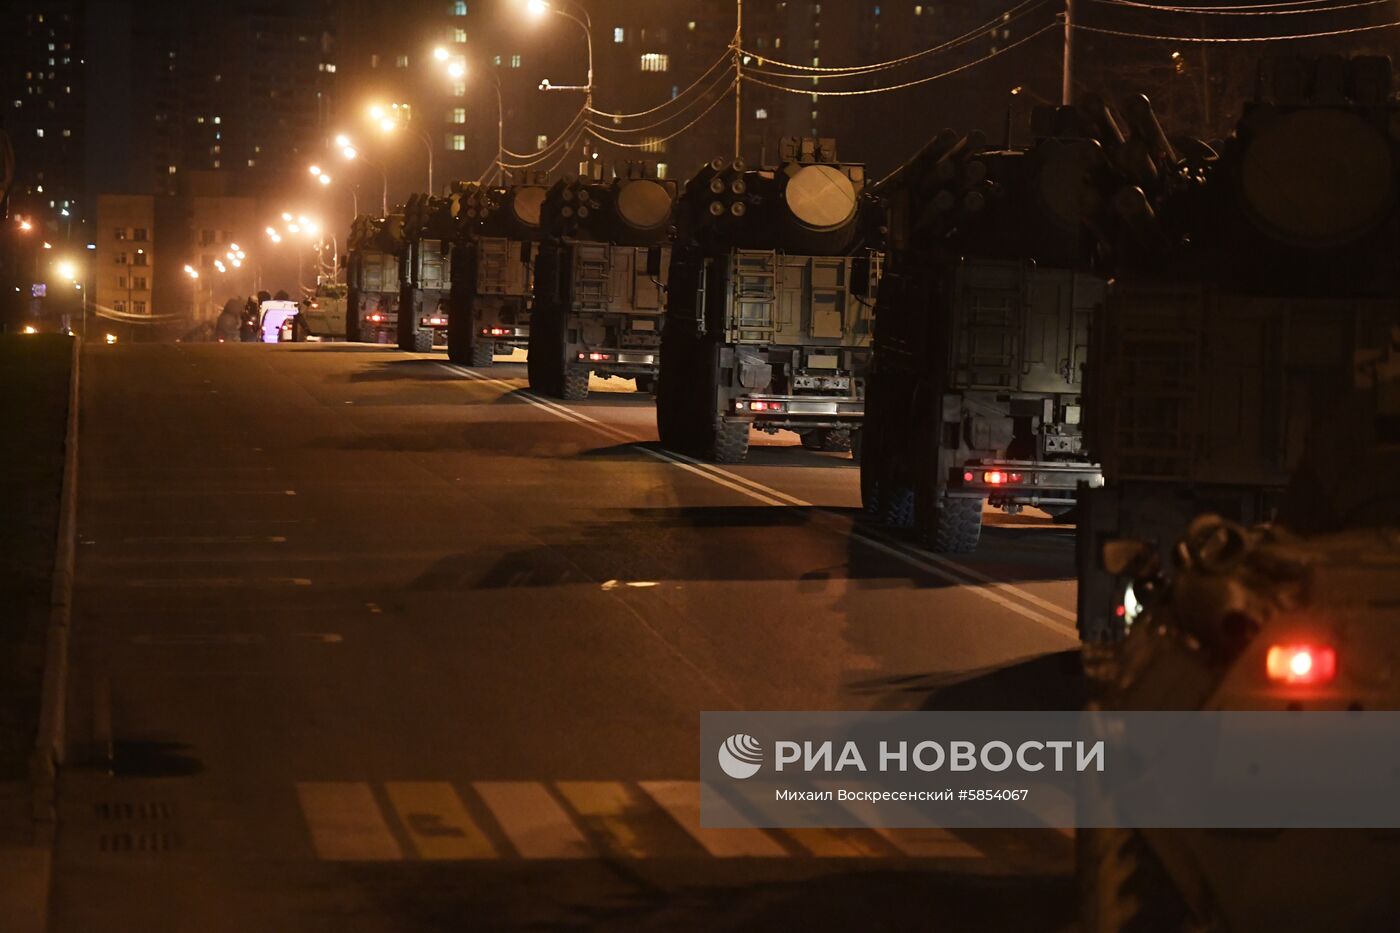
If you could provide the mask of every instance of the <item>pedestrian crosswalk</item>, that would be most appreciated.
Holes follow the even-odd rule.
[[[791,858],[910,858],[952,860],[984,859],[987,854],[946,830],[809,829],[791,830],[705,828],[700,825],[700,785],[693,781],[613,781],[503,782],[391,781],[387,782],[301,782],[295,787],[298,801],[315,856],[326,861],[364,861],[524,859]]]

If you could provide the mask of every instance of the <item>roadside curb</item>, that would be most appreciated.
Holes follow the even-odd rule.
[[[56,820],[55,804],[57,770],[64,760],[65,713],[68,670],[68,650],[75,563],[81,342],[75,337],[70,377],[63,481],[60,495],[57,538],[50,599],[50,613],[46,636],[44,668],[41,689],[41,704],[35,743],[30,762],[30,776],[35,844],[46,850],[52,850]]]

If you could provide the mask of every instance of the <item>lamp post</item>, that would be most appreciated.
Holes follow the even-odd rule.
[[[369,117],[376,121],[379,128],[386,135],[401,129],[407,129],[424,143],[427,156],[427,192],[433,195],[433,167],[434,159],[432,139],[426,132],[415,127],[412,120],[412,111],[408,104],[393,103],[387,109],[377,104],[369,108]]]
[[[497,106],[497,147],[494,162],[494,177],[499,184],[504,177],[504,167],[503,163],[504,153],[504,107],[502,90],[499,73],[493,69],[492,73],[494,90]],[[446,74],[454,80],[461,80],[467,73],[466,63],[460,58],[452,59],[451,53],[443,47],[434,48],[433,57],[438,63],[446,63]]]
[[[317,165],[313,165],[309,167],[309,172],[317,181],[322,187],[328,188],[334,181],[332,176],[325,172]],[[348,184],[345,186],[352,199],[352,216],[359,216],[358,201],[356,186]]]
[[[540,89],[546,91],[583,91],[585,95],[585,108],[592,109],[594,85],[594,62],[593,39],[591,28],[591,19],[586,9],[578,7],[582,17],[565,9],[563,5],[549,0],[529,0],[527,9],[532,16],[539,18],[548,13],[552,13],[571,20],[580,26],[584,33],[587,45],[587,71],[586,82],[583,86],[555,85],[546,80],[541,83]]]
[[[379,171],[382,185],[381,194],[381,211],[383,215],[387,215],[387,175],[382,164],[376,163],[362,156],[359,150],[345,134],[340,134],[335,137],[335,143],[339,150],[342,157],[348,161],[360,160]]]

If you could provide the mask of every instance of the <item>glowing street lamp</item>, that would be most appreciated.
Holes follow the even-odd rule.
[[[28,232],[32,230],[33,226],[29,220],[22,218],[18,218],[18,225],[20,230],[24,232]]]
[[[450,55],[449,51],[445,48],[439,46],[434,49],[432,54],[434,59],[439,62],[445,62],[449,59]]]
[[[56,264],[55,269],[60,278],[70,282],[74,282],[78,274],[76,264],[70,260],[62,260]]]
[[[464,77],[466,73],[466,67],[464,62],[459,61],[455,61],[448,65],[447,70],[448,75],[455,79],[460,79]]]
[[[322,173],[317,176],[319,183],[323,186],[329,186],[332,182],[331,178],[328,174]]]
[[[193,279],[198,279],[199,275],[198,271],[188,264],[184,265],[184,272]]]

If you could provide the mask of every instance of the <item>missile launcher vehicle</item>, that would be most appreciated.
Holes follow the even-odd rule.
[[[832,139],[788,138],[782,142],[779,165],[751,170],[740,160],[715,159],[686,183],[675,208],[677,233],[670,257],[665,330],[662,334],[657,416],[661,443],[670,449],[716,462],[739,462],[746,457],[751,429],[796,431],[808,448],[859,451],[873,310],[882,257],[871,205],[861,197],[867,183],[864,165],[839,162]]]
[[[530,328],[530,305],[533,287],[533,266],[541,236],[540,213],[547,192],[544,173],[529,173],[505,188],[461,183],[449,197],[456,232],[452,246],[451,278],[447,336],[448,356],[453,362],[477,367],[490,366],[494,355],[528,347]]]
[[[347,305],[344,336],[350,341],[381,343],[391,342],[397,335],[399,291],[399,256],[402,246],[402,213],[380,217],[359,214],[352,224],[347,246],[346,268],[347,288]]]
[[[587,177],[562,179],[550,189],[542,210],[544,237],[537,262],[529,344],[528,369],[531,389],[559,398],[575,400],[587,397],[590,374],[636,379],[638,391],[652,391],[658,370],[665,298],[665,280],[677,183],[656,178],[655,164],[627,162],[608,180]]]

